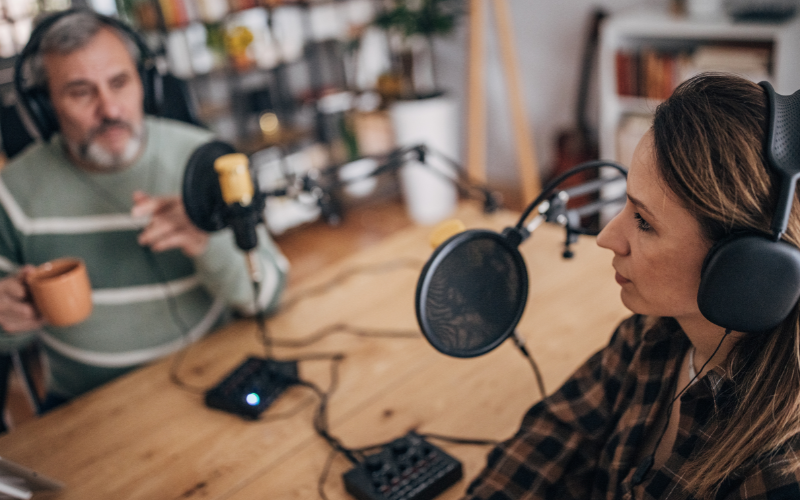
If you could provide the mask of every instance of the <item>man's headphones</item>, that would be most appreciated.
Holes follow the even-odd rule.
[[[767,162],[780,179],[780,193],[771,226],[772,235],[747,232],[735,233],[719,241],[711,248],[703,264],[697,302],[701,312],[711,322],[734,331],[755,333],[773,329],[789,316],[800,298],[800,249],[781,240],[787,228],[797,181],[800,176],[800,90],[789,96],[777,94],[768,82],[760,82],[768,97],[768,127],[766,145]]]
[[[41,21],[32,32],[29,41],[18,56],[15,64],[14,85],[20,101],[43,140],[48,140],[60,127],[50,99],[48,89],[40,84],[31,84],[27,82],[25,73],[28,60],[39,53],[42,40],[50,28],[57,22],[66,17],[80,13],[89,14],[95,17],[103,24],[128,37],[136,46],[140,55],[136,64],[144,89],[144,111],[149,114],[159,114],[163,99],[163,83],[155,62],[155,56],[139,34],[126,24],[116,19],[85,9],[75,8],[53,14]]]

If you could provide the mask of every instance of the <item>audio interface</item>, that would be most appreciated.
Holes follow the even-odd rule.
[[[207,406],[236,414],[246,419],[254,420],[274,402],[288,387],[297,383],[298,379],[297,361],[283,361],[254,357],[249,357],[214,387],[208,390],[205,395],[205,402]]]
[[[377,453],[367,456],[364,461],[343,475],[346,491],[359,500],[431,500],[462,478],[462,466],[460,462],[413,431],[405,436],[397,439],[386,445]]]

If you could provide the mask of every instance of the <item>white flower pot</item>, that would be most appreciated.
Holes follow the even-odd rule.
[[[455,102],[449,98],[440,96],[423,99],[397,101],[391,106],[390,115],[398,147],[411,146],[423,144],[431,150],[423,164],[415,160],[408,161],[400,170],[400,181],[405,204],[411,218],[417,223],[423,225],[430,225],[438,223],[454,213],[457,205],[458,192],[454,181],[458,176],[452,165],[439,157],[438,153],[452,159],[457,159],[457,110]]]

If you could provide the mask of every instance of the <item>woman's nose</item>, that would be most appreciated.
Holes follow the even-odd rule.
[[[597,246],[611,250],[618,255],[627,255],[630,251],[630,246],[623,230],[623,218],[626,211],[624,210],[610,220],[597,236]]]

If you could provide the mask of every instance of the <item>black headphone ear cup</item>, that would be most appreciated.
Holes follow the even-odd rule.
[[[755,234],[748,234],[725,239],[710,249],[703,265],[697,301],[701,312],[712,323],[736,331],[753,333],[766,331],[776,327],[790,314],[800,298],[800,250],[788,243],[781,241],[773,241],[767,237]]]
[[[153,115],[158,115],[162,107],[163,95],[161,76],[154,64],[140,69],[140,75],[143,87],[144,97],[144,107],[145,113]]]
[[[46,141],[59,129],[59,123],[46,89],[40,88],[34,88],[28,90],[23,98],[27,99],[27,107],[30,117],[38,131],[42,139]]]

